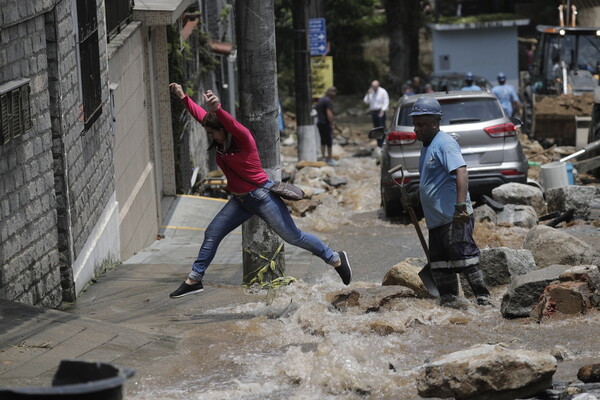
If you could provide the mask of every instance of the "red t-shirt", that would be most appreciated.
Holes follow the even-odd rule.
[[[227,186],[231,192],[240,193],[250,192],[266,182],[268,177],[262,167],[255,141],[249,130],[237,121],[228,113],[220,107],[215,114],[226,130],[232,136],[230,145],[225,153],[221,145],[217,145],[216,160],[217,164],[225,174],[228,183]],[[201,123],[207,112],[186,95],[182,100],[192,116]]]

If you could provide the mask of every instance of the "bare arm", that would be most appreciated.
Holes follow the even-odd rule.
[[[457,195],[456,203],[462,203],[466,202],[466,200],[468,189],[468,174],[466,166],[463,166],[453,171],[456,175]]]

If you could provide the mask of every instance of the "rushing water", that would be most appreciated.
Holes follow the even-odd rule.
[[[190,318],[200,322],[187,331],[176,354],[161,361],[159,370],[144,371],[128,394],[134,399],[418,399],[415,381],[426,360],[482,343],[506,343],[513,348],[549,352],[563,357],[554,380],[573,381],[579,366],[597,361],[600,326],[600,314],[596,312],[562,320],[552,320],[539,324],[531,319],[505,320],[498,310],[504,287],[492,289],[495,307],[472,306],[464,311],[442,308],[432,299],[398,298],[377,312],[366,313],[358,308],[338,310],[330,303],[336,292],[345,289],[333,273],[325,273],[310,283],[301,281],[270,294],[260,293],[250,302],[236,302],[232,305],[205,309]],[[371,158],[343,158],[336,170],[349,181],[347,186],[321,198],[322,204],[310,215],[298,221],[303,228],[349,246],[357,261],[353,264],[357,276],[367,277],[351,284],[350,289],[378,286],[391,261],[380,261],[386,257],[399,261],[408,256],[422,255],[412,229],[377,217],[379,207],[378,168]],[[487,236],[499,241],[504,235],[487,226]],[[238,298],[247,289],[228,287],[232,298]],[[398,239],[402,235],[414,237],[410,243]],[[515,237],[520,238],[524,232],[516,230]],[[391,231],[397,236],[385,241]],[[369,238],[382,241],[369,243]],[[375,269],[370,275],[366,269]]]
[[[342,286],[336,281],[326,279],[318,283],[298,283],[280,290],[270,305],[263,301],[206,310],[208,314],[230,316],[232,320],[221,324],[211,332],[191,330],[181,346],[188,349],[202,348],[178,356],[179,367],[155,381],[141,382],[139,391],[133,398],[260,399],[353,399],[364,398],[418,399],[415,382],[425,360],[480,343],[508,343],[512,348],[535,350],[560,354],[566,359],[560,364],[556,379],[575,380],[576,368],[597,357],[600,320],[598,313],[539,324],[531,320],[506,320],[501,317],[498,308],[473,306],[464,311],[446,309],[438,306],[434,300],[399,299],[378,312],[366,313],[357,309],[337,310],[330,303],[332,294]],[[372,287],[374,283],[356,282],[351,287]],[[170,368],[177,362],[166,360],[164,365]],[[207,336],[212,336],[212,343],[206,347]],[[496,290],[495,299],[498,305],[500,293]]]

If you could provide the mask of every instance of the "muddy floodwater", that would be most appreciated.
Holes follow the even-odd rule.
[[[253,292],[236,285],[219,285],[223,301],[205,304],[201,295],[182,312],[170,317],[173,324],[185,321],[187,325],[175,352],[139,373],[128,386],[128,399],[417,399],[416,378],[427,360],[480,343],[507,343],[511,348],[549,352],[562,358],[553,380],[564,382],[575,381],[578,367],[599,361],[600,312],[559,320],[550,320],[540,324],[531,319],[506,320],[500,314],[500,301],[506,287],[493,288],[494,307],[471,306],[468,310],[460,311],[440,307],[434,299],[399,299],[378,312],[365,313],[356,309],[338,310],[331,305],[333,295],[344,288],[335,273],[326,269],[318,259],[314,258],[315,273],[275,292]],[[346,152],[335,168],[339,176],[348,178],[348,184],[330,195],[311,215],[296,220],[302,229],[317,234],[336,249],[345,249],[350,255],[355,278],[349,289],[379,286],[384,275],[391,266],[407,257],[424,257],[413,227],[382,219],[379,209],[379,168],[370,157],[352,157],[352,153]],[[479,234],[482,241],[519,248],[526,231],[482,226]],[[598,248],[596,228],[579,225],[580,236]],[[206,281],[210,287],[210,269]]]

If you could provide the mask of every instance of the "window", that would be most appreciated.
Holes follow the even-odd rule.
[[[118,35],[125,26],[130,22],[133,6],[133,0],[105,0],[106,22],[108,34],[107,36],[109,42],[117,35]]]
[[[499,102],[494,98],[470,98],[468,99],[463,98],[459,99],[439,99],[443,114],[440,125],[450,125],[458,123],[474,123],[502,118],[503,114]],[[398,125],[407,126],[412,126],[412,118],[408,115],[413,104],[406,104],[401,110],[399,114],[399,121]]]
[[[81,89],[83,98],[83,114],[85,127],[86,131],[95,121],[102,112],[101,85],[101,81],[99,55],[99,45],[96,0],[76,0],[77,12],[80,70]]]
[[[21,79],[0,85],[0,144],[7,144],[10,140],[18,137],[31,128],[31,111],[29,97],[30,92],[29,79]]]

